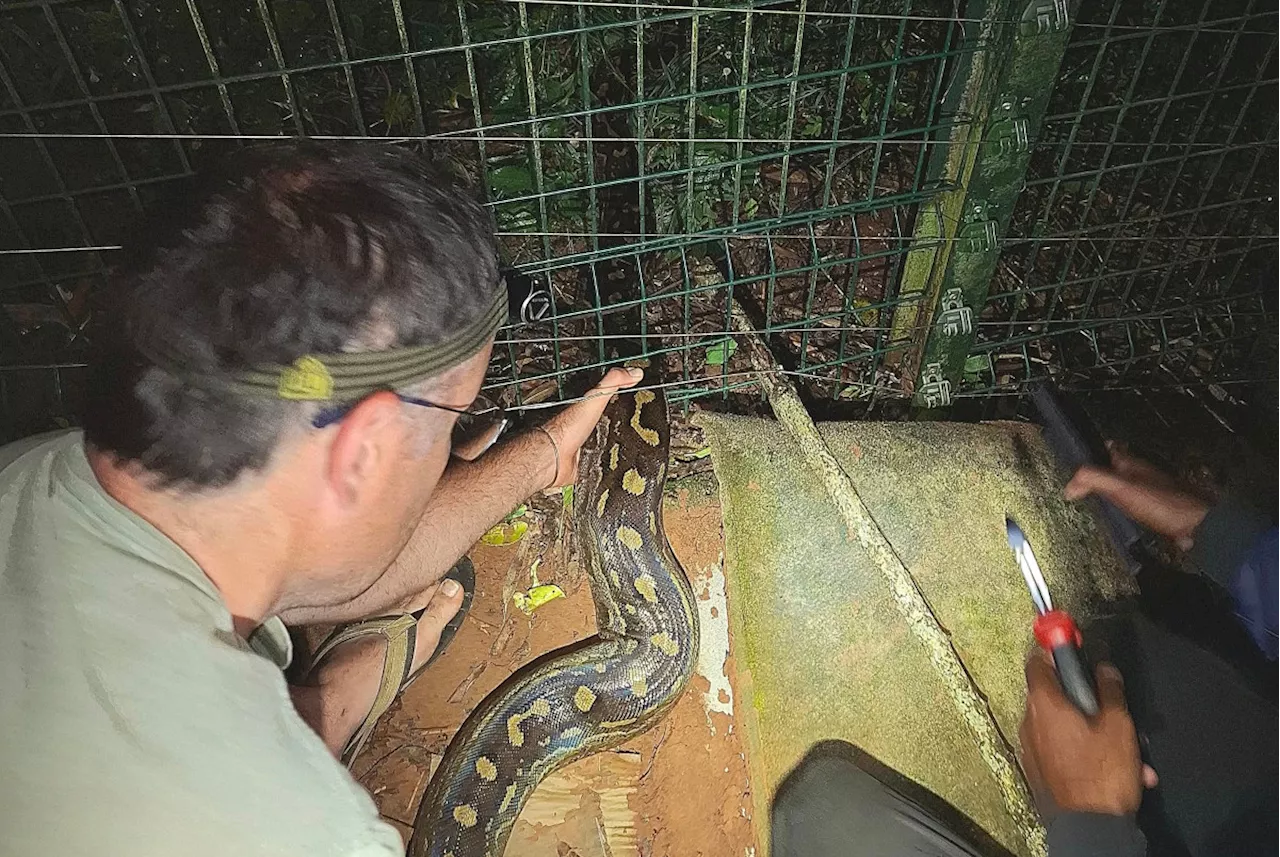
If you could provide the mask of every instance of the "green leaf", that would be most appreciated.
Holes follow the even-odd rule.
[[[543,79],[543,88],[544,92],[543,105],[548,107],[556,105],[572,91],[573,80],[565,81],[559,80],[553,77]]]
[[[708,121],[717,125],[723,128],[728,126],[732,120],[733,107],[727,105],[716,105],[701,103],[698,110],[700,116]]]
[[[564,487],[562,491],[562,502],[563,508],[566,513],[572,513],[574,500],[574,486],[571,484]]]
[[[489,171],[489,180],[491,188],[495,191],[502,193],[519,194],[531,192],[534,186],[533,176],[527,167],[516,165],[508,165],[495,168]]]
[[[725,339],[707,348],[705,359],[706,365],[715,366],[724,366],[737,350],[737,344],[735,340],[731,339]]]
[[[987,370],[989,366],[988,358],[984,355],[974,355],[967,358],[964,364],[963,371],[966,374],[979,374]]]
[[[503,546],[513,544],[521,540],[528,531],[528,524],[523,521],[517,521],[513,524],[501,523],[490,530],[481,537],[481,542],[487,545],[496,546]]]
[[[410,124],[413,113],[413,104],[408,94],[398,89],[388,93],[384,99],[382,107],[383,121],[388,129]]]
[[[532,587],[527,593],[518,592],[513,595],[513,602],[522,612],[529,614],[550,601],[565,597],[563,590],[555,584],[544,584]]]

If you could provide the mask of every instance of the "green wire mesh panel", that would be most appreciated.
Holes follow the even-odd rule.
[[[1015,390],[1027,378],[1053,374],[1076,386],[1224,385],[1274,374],[1276,269],[1276,10],[1274,4],[1244,0],[1133,3],[1122,0],[1087,0],[1082,6],[1001,259],[1001,265],[979,324],[979,342],[966,364],[965,387],[974,394]]]
[[[553,318],[504,331],[489,384],[522,405],[570,395],[611,363],[647,356],[677,397],[727,391],[746,380],[727,331],[730,294],[749,299],[795,372],[822,378],[823,394],[858,398],[885,387],[885,336],[918,202],[932,195],[924,174],[929,143],[946,137],[952,120],[937,110],[951,60],[974,48],[949,1],[689,3],[295,0],[41,2],[10,3],[0,10],[0,237],[3,248],[59,251],[0,254],[0,282],[6,298],[2,381],[8,404],[71,416],[84,348],[84,300],[101,281],[130,221],[192,172],[245,140],[289,136],[384,138],[420,148],[444,170],[475,186],[491,205],[509,261],[551,288]]]
[[[0,387],[7,436],[74,417],[88,344],[82,333],[88,306],[131,222],[210,161],[247,141],[302,136],[393,141],[418,149],[489,202],[509,261],[549,288],[555,307],[550,320],[503,330],[489,384],[517,406],[545,404],[574,394],[612,363],[647,357],[676,398],[731,393],[749,380],[727,328],[730,296],[746,301],[785,366],[816,396],[860,400],[903,396],[898,358],[912,344],[889,337],[922,203],[945,189],[928,175],[929,154],[968,118],[941,110],[966,58],[980,49],[976,4],[944,0],[583,0],[21,0],[0,5]],[[1177,380],[1227,378],[1246,371],[1273,317],[1259,275],[1274,259],[1275,121],[1275,13],[1247,0],[1154,3],[1086,2],[1032,166],[964,384],[971,393],[999,392],[1051,367],[1112,382],[1157,370]]]

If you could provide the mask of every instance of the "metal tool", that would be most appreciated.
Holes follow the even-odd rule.
[[[1082,636],[1070,614],[1054,608],[1048,588],[1030,543],[1017,523],[1006,516],[1006,527],[1008,542],[1016,557],[1037,612],[1033,633],[1039,645],[1052,656],[1056,671],[1065,694],[1079,711],[1088,716],[1095,716],[1100,709],[1090,669],[1081,648]]]
[[[1058,390],[1051,380],[1044,380],[1031,385],[1030,397],[1039,417],[1047,441],[1059,463],[1072,475],[1084,464],[1106,468],[1110,466],[1110,456],[1101,435],[1078,404]],[[1143,529],[1110,502],[1100,498],[1091,498],[1090,502],[1097,510],[1105,526],[1105,530],[1131,574],[1136,575],[1150,558]]]

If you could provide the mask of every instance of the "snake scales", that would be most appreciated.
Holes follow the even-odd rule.
[[[670,434],[665,400],[648,390],[617,396],[606,409],[593,441],[582,453],[575,507],[575,528],[589,574],[597,615],[598,635],[580,645],[556,651],[525,666],[483,700],[454,737],[422,800],[408,852],[409,857],[499,857],[523,804],[543,778],[569,762],[620,743],[650,728],[679,697],[694,669],[699,643],[697,614],[690,584],[666,541],[660,516]]]

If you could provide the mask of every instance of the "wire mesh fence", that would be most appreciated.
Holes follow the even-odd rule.
[[[1001,257],[1001,265],[983,316],[1006,324],[985,326],[971,360],[973,389],[1005,385],[1055,369],[1091,383],[1154,384],[1219,382],[1271,375],[1264,352],[1274,350],[1276,231],[1276,9],[1248,2],[1142,4],[1103,0],[1084,4],[1058,75],[1050,107]]]
[[[928,229],[931,201],[957,184],[937,169],[937,155],[978,119],[962,99],[975,57],[999,55],[996,35],[1069,10],[1063,1],[758,0],[665,2],[465,0],[38,0],[0,4],[0,379],[9,434],[56,417],[73,419],[84,358],[87,305],[133,220],[214,158],[247,141],[293,136],[390,140],[419,149],[445,171],[485,195],[509,262],[549,287],[552,317],[502,331],[489,384],[518,406],[564,399],[608,364],[643,356],[675,397],[732,396],[750,382],[727,324],[731,296],[750,306],[778,357],[813,395],[861,402],[910,397],[918,382],[907,355],[933,333],[927,324],[903,334],[907,312],[932,315],[937,300],[902,288],[923,248],[965,241],[952,229]],[[1131,3],[1087,0],[1077,11],[1061,67],[1047,69],[1049,113],[1028,141],[1030,161],[985,303],[971,308],[976,338],[955,385],[957,395],[1002,393],[1051,370],[1076,383],[1209,383],[1257,377],[1274,342],[1276,13],[1251,0]]]

